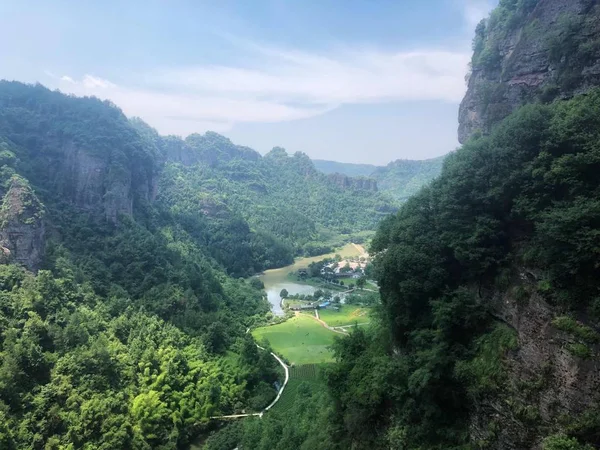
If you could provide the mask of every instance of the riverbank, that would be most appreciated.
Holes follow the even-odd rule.
[[[290,295],[300,294],[311,295],[319,288],[311,284],[304,284],[296,280],[290,279],[289,274],[308,267],[311,263],[334,257],[339,254],[342,258],[347,258],[360,256],[364,251],[362,247],[356,244],[350,243],[330,253],[311,257],[299,258],[292,264],[281,268],[268,270],[261,274],[258,278],[263,282],[269,303],[270,303],[273,314],[280,316],[285,315],[280,303],[281,299],[280,294],[281,290],[286,289]]]

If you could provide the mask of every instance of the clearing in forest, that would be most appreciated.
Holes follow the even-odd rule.
[[[280,324],[258,328],[251,332],[258,343],[263,339],[268,340],[275,353],[284,357],[292,364],[313,364],[333,361],[333,355],[329,347],[333,342],[336,334],[323,326],[312,318],[307,316],[299,315]]]
[[[370,308],[360,306],[346,305],[341,305],[339,311],[335,311],[334,309],[325,309],[319,310],[319,318],[332,327],[351,325],[358,323],[366,323],[370,322]]]

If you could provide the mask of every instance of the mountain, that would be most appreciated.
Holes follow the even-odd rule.
[[[555,99],[565,99],[584,92],[600,83],[600,66],[597,62],[600,57],[600,45],[597,39],[600,28],[596,1],[592,0],[540,0],[516,1],[502,1],[488,19],[477,26],[473,46],[474,50],[468,82],[468,91],[459,109],[459,140],[464,143],[476,132],[488,133],[494,125],[524,104],[538,101],[549,102]]]
[[[0,134],[12,147],[19,174],[26,180],[35,180],[35,192],[45,197],[43,201],[87,211],[96,221],[103,215],[111,223],[118,224],[122,217],[132,217],[156,204],[169,212],[199,244],[231,274],[246,275],[290,263],[295,255],[323,253],[344,242],[363,239],[362,233],[373,230],[380,219],[397,207],[392,200],[377,192],[376,184],[371,180],[324,175],[317,171],[308,157],[300,153],[290,156],[282,148],[276,148],[264,157],[249,148],[233,144],[229,139],[212,132],[203,135],[193,134],[184,139],[172,136],[164,137],[138,119],[128,121],[117,108],[93,99],[76,100],[38,86],[27,86],[16,83],[3,83],[0,90],[3,119],[0,123]],[[32,244],[13,242],[15,220],[10,227],[0,230],[0,240],[15,259],[27,258],[22,251]],[[40,223],[33,231],[22,228],[24,239],[37,243],[29,267],[38,266],[42,254],[44,226]]]
[[[399,212],[382,223],[372,245],[383,309],[378,330],[355,332],[335,349],[339,361],[328,377],[337,415],[329,432],[348,436],[348,448],[389,448],[588,449],[600,447],[600,313],[598,272],[600,167],[600,87],[596,73],[600,63],[600,8],[594,0],[502,0],[489,19],[478,25],[468,92],[461,106],[459,134],[464,145],[446,159],[440,176],[402,205]]]
[[[323,160],[313,160],[315,167],[322,172],[328,174],[341,174],[353,177],[365,177],[374,180],[378,189],[398,201],[404,201],[433,179],[438,176],[441,170],[445,156],[426,160],[396,160],[385,166],[378,166],[363,164],[342,163]]]
[[[411,196],[417,193],[421,188],[429,183],[440,174],[446,155],[441,157],[425,160],[396,160],[383,167],[378,167],[375,171],[371,173],[370,177],[376,180],[379,188],[383,192],[387,193],[399,201],[405,201]]]
[[[312,159],[316,169],[326,174],[338,173],[350,176],[361,176],[368,177],[374,172],[377,166],[369,164],[364,164],[344,163],[332,161],[316,159]]]
[[[210,132],[203,136],[193,135],[183,140],[173,137],[163,138],[154,133],[151,139],[167,159],[160,180],[157,201],[176,216],[194,216],[201,212],[204,220],[228,228],[236,217],[236,228],[243,227],[249,231],[248,248],[231,251],[232,241],[228,232],[214,233],[209,245],[212,249],[221,248],[218,259],[236,274],[248,274],[268,268],[279,267],[291,262],[295,255],[312,255],[326,253],[341,243],[364,239],[363,233],[374,230],[381,219],[398,208],[393,200],[378,192],[376,183],[368,179],[322,174],[316,170],[311,160],[303,153],[288,154],[284,149],[277,147],[263,157],[248,148],[234,145],[225,137]],[[220,243],[214,242],[214,234],[223,237]],[[247,258],[239,257],[246,252]]]
[[[128,119],[114,104],[93,98],[67,96],[39,85],[0,81],[0,375],[0,448],[174,448],[184,446],[193,436],[206,431],[210,416],[261,409],[274,399],[277,364],[267,351],[258,351],[246,328],[267,319],[269,307],[257,279],[245,281],[239,277],[291,263],[295,255],[325,252],[338,243],[366,237],[387,213],[397,210],[393,201],[378,192],[372,180],[332,177],[319,173],[306,155],[275,148],[264,157],[215,133],[194,134],[184,139],[161,135],[139,119]]]
[[[310,423],[321,449],[406,449],[589,450],[600,447],[600,279],[598,271],[600,252],[600,85],[596,73],[600,63],[600,5],[594,0],[501,0],[489,18],[477,27],[469,89],[461,106],[459,133],[463,145],[445,159],[440,175],[401,205],[399,211],[381,223],[369,251],[374,259],[374,275],[380,288],[381,307],[373,327],[358,327],[333,345],[336,363],[330,366],[325,378],[331,400],[319,399],[319,412],[296,410],[297,418],[283,414],[240,426],[237,443],[255,448],[285,448],[297,424]],[[314,441],[296,442],[296,448],[316,448]]]

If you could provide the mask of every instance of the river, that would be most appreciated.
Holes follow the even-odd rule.
[[[331,258],[338,254],[343,257],[353,257],[358,256],[362,253],[360,247],[354,244],[347,244],[343,247],[338,249],[332,253],[325,254],[312,257],[299,258],[292,264],[281,268],[268,270],[258,277],[264,284],[268,300],[275,315],[284,315],[280,305],[281,299],[279,295],[282,289],[286,289],[289,294],[313,294],[316,288],[310,285],[299,283],[292,281],[288,278],[288,273],[297,271],[302,268],[306,268],[313,262],[319,261],[327,258]]]

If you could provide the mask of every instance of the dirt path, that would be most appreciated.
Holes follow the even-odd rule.
[[[296,316],[304,315],[303,316],[309,317],[321,324],[324,327],[329,330],[340,334],[347,335],[348,333],[342,330],[338,330],[330,326],[325,322],[321,319],[314,315],[299,313],[301,312],[297,311],[295,313]]]
[[[356,249],[356,250],[360,252],[360,256],[362,256],[366,254],[367,253],[364,247],[363,246],[358,244],[352,243],[352,244]]]

